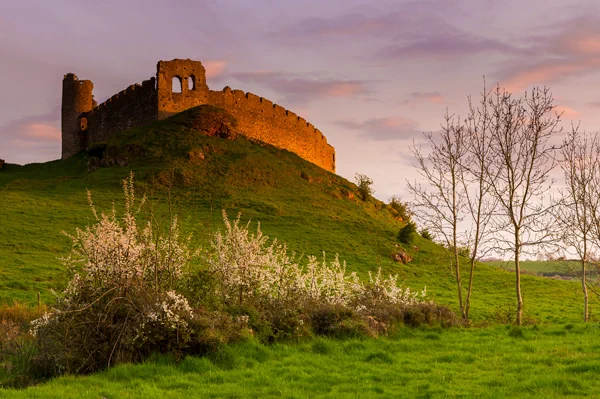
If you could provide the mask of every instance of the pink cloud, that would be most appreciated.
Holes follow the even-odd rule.
[[[228,64],[228,61],[216,60],[211,61],[203,61],[202,63],[205,68],[206,72],[206,78],[216,78],[222,76],[224,73]]]
[[[34,115],[16,120],[6,125],[0,127],[0,157],[12,163],[26,163],[34,161],[46,161],[50,159],[56,159],[60,157],[60,142],[61,138],[60,123],[60,110],[58,108],[52,112],[40,115]]]
[[[571,77],[585,75],[597,71],[600,66],[600,28],[596,20],[578,17],[557,26],[559,30],[551,34],[533,38],[534,45],[531,50],[536,53],[535,57],[522,57],[513,61],[513,65],[500,72],[501,82],[510,91],[522,90],[533,85],[542,85],[562,81]]]
[[[32,124],[27,124],[22,127],[22,136],[28,137],[40,140],[53,141],[61,141],[61,131],[57,127],[52,124],[36,123],[30,123]]]
[[[594,108],[600,108],[600,101],[592,101],[594,102],[590,102],[586,104],[588,106]]]
[[[580,62],[566,61],[547,61],[534,65],[517,68],[507,76],[507,78],[500,84],[512,92],[522,90],[532,85],[540,85],[547,84],[562,80],[575,75],[590,72],[600,66],[600,59],[598,60],[581,60]]]
[[[365,80],[348,80],[324,77],[313,77],[309,74],[305,75],[290,74],[266,70],[258,70],[260,71],[234,73],[231,76],[244,83],[254,83],[273,90],[278,93],[282,93],[288,101],[299,103],[305,103],[318,98],[327,97],[351,97],[360,96],[371,92],[369,85],[370,82]]]
[[[442,104],[446,102],[445,97],[438,92],[411,92],[408,99],[402,102],[404,104],[415,105],[423,102],[433,104]]]
[[[581,115],[582,114],[578,111],[572,108],[565,106],[557,106],[555,109],[556,112],[560,114],[562,113],[563,118],[574,119],[575,119]]]
[[[324,87],[323,93],[329,96],[336,97],[350,97],[361,93],[362,89],[360,85],[355,83],[340,82],[338,83],[333,83]]]
[[[588,56],[600,55],[600,29],[596,21],[593,21],[577,18],[568,23],[563,31],[550,40],[549,45],[550,50],[558,54],[566,54]]]
[[[347,129],[361,131],[361,136],[372,140],[385,141],[409,139],[420,133],[418,129],[418,123],[412,119],[401,117],[394,117],[373,118],[360,122],[349,120],[344,120],[336,122],[337,125]]]

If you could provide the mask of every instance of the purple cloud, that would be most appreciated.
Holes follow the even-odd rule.
[[[527,51],[510,43],[457,27],[450,23],[453,14],[461,11],[460,2],[418,1],[406,2],[396,6],[395,10],[375,15],[368,15],[353,13],[329,17],[315,17],[303,19],[270,35],[276,41],[287,46],[292,45],[307,45],[314,46],[335,44],[333,51],[338,47],[353,46],[359,43],[364,47],[365,54],[371,54],[365,59],[386,60],[413,57],[460,57],[476,55],[485,52],[495,52],[503,54],[522,54]]]
[[[444,96],[438,92],[412,92],[407,99],[402,102],[402,104],[415,105],[419,103],[442,104],[447,101]]]
[[[352,97],[365,95],[371,92],[369,86],[371,82],[364,80],[348,80],[332,78],[314,77],[309,77],[270,71],[258,71],[256,72],[246,72],[232,73],[230,76],[244,83],[253,83],[271,89],[278,93],[282,93],[287,100],[298,103],[306,103],[313,99],[327,97]]]
[[[575,76],[584,76],[597,71],[600,66],[600,28],[598,19],[578,16],[558,24],[539,28],[547,34],[533,36],[528,39],[536,57],[517,58],[510,61],[496,73],[500,81],[511,91],[521,90],[533,85],[547,84],[562,81]]]
[[[418,123],[412,119],[400,117],[385,117],[383,118],[374,118],[359,122],[351,120],[344,120],[335,122],[335,124],[344,128],[361,132],[361,137],[377,141],[386,141],[411,139],[416,135],[420,133],[418,129]]]

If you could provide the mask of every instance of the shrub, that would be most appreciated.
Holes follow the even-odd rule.
[[[413,242],[414,236],[415,231],[416,233],[416,225],[413,221],[409,221],[405,226],[401,228],[398,234],[398,239],[401,243],[405,244],[409,244]]]
[[[351,308],[337,304],[325,304],[321,303],[312,308],[309,315],[312,328],[315,333],[319,335],[341,338],[350,338],[371,335],[368,326],[364,320]]]
[[[433,241],[433,236],[429,231],[428,229],[424,228],[420,230],[419,234],[425,239],[431,241]]]
[[[411,214],[408,208],[406,203],[401,202],[400,198],[396,196],[392,196],[389,200],[389,205],[393,210],[401,221],[407,222],[411,220]]]
[[[90,372],[124,361],[135,361],[153,351],[172,351],[178,354],[189,344],[192,332],[188,323],[194,316],[186,298],[176,291],[186,274],[185,265],[198,253],[189,249],[189,238],[180,238],[177,218],[172,218],[167,234],[161,234],[158,228],[151,220],[138,225],[136,217],[144,204],[144,199],[136,203],[132,175],[123,182],[125,198],[125,209],[122,217],[118,218],[114,209],[108,214],[97,212],[88,191],[88,198],[95,223],[83,230],[77,229],[75,235],[68,235],[72,241],[72,251],[63,261],[73,272],[73,277],[64,292],[58,296],[55,309],[32,322],[32,331],[38,340],[42,355],[55,360],[58,370],[70,373]]]
[[[367,176],[363,174],[358,174],[358,172],[355,176],[355,182],[358,188],[359,195],[364,202],[375,192],[372,188],[373,180]]]
[[[466,258],[470,257],[471,249],[467,246],[458,246],[458,251],[457,251],[459,256],[466,257]],[[454,253],[454,246],[450,245],[446,245],[446,247],[450,252]]]

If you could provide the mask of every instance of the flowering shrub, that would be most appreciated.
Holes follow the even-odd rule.
[[[314,333],[338,336],[377,335],[386,332],[391,323],[404,323],[408,309],[413,309],[408,323],[415,324],[440,322],[430,315],[421,317],[416,312],[425,311],[434,315],[438,305],[425,301],[426,291],[416,292],[407,287],[399,287],[397,275],[383,276],[381,268],[374,273],[369,272],[369,282],[362,282],[354,271],[348,274],[345,263],[340,262],[337,256],[329,264],[324,253],[322,261],[313,256],[308,256],[306,267],[300,266],[293,255],[289,257],[286,246],[274,240],[269,244],[268,236],[263,235],[259,224],[254,234],[250,233],[249,224],[241,225],[239,216],[232,222],[224,211],[223,218],[226,230],[216,234],[212,243],[213,254],[208,260],[209,273],[217,276],[214,297],[220,298],[224,307],[234,306],[237,312],[242,308],[253,315],[251,325],[268,342],[284,337],[296,337],[310,333],[304,321],[310,322]],[[451,313],[439,311],[447,319],[446,324],[453,324]]]
[[[162,234],[151,219],[139,225],[137,217],[145,203],[145,197],[136,204],[132,173],[123,183],[125,202],[123,216],[119,218],[114,208],[110,213],[98,213],[88,191],[88,199],[95,223],[83,229],[77,229],[74,235],[68,235],[72,241],[72,251],[63,261],[74,273],[64,292],[59,295],[54,309],[31,323],[33,335],[38,336],[45,353],[54,357],[64,372],[89,372],[123,361],[139,360],[145,352],[157,350],[183,350],[189,342],[191,332],[187,321],[194,316],[186,298],[174,291],[186,277],[185,266],[199,253],[189,248],[190,238],[181,239],[176,216],[172,218],[167,234]]]

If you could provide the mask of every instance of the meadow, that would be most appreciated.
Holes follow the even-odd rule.
[[[578,270],[580,266],[577,261],[561,261],[555,260],[549,261],[526,260],[520,262],[522,270],[532,273],[542,273],[546,275],[550,275],[556,272],[556,274],[568,274]],[[514,261],[488,261],[484,264],[507,270],[514,270]]]
[[[156,357],[138,365],[122,365],[94,375],[62,377],[41,385],[20,391],[0,390],[0,398],[179,398],[194,397],[221,398],[309,398],[317,397],[346,398],[396,397],[401,398],[541,398],[588,397],[600,388],[600,381],[595,377],[600,369],[597,353],[599,348],[597,325],[566,324],[542,327],[525,327],[499,326],[481,329],[402,328],[388,338],[373,340],[333,340],[320,338],[298,343],[283,343],[266,346],[250,341],[228,347],[222,352],[202,358],[189,357],[178,364],[168,357]]]
[[[262,232],[287,244],[289,250],[305,256],[326,254],[329,260],[336,254],[363,278],[380,266],[384,272],[398,274],[403,284],[419,291],[427,286],[428,298],[457,311],[455,284],[448,252],[438,245],[417,235],[411,245],[398,243],[396,233],[404,224],[385,203],[375,199],[361,201],[353,183],[308,163],[293,154],[243,139],[229,140],[193,134],[185,124],[185,113],[175,118],[123,133],[108,143],[109,148],[131,154],[142,151],[142,158],[131,157],[127,167],[108,167],[89,172],[84,154],[66,160],[22,166],[10,165],[0,173],[0,219],[3,233],[0,242],[0,303],[7,304],[17,301],[35,306],[39,291],[43,305],[53,306],[53,291],[63,289],[69,275],[60,258],[68,253],[70,242],[60,231],[72,232],[92,222],[85,189],[89,189],[99,210],[121,209],[121,180],[134,170],[139,192],[145,193],[155,208],[157,218],[166,220],[170,209],[179,216],[184,232],[193,234],[195,246],[208,247],[211,234],[223,227],[221,208],[232,217],[241,211],[243,221],[260,222]],[[597,297],[590,301],[592,323],[583,326],[580,287],[577,281],[561,281],[529,275],[522,275],[526,326],[521,329],[505,325],[514,321],[514,273],[492,265],[479,264],[475,276],[471,328],[401,328],[387,338],[338,340],[318,338],[303,341],[263,345],[251,340],[202,358],[189,357],[179,363],[160,355],[138,365],[122,365],[90,376],[64,376],[22,391],[0,388],[0,397],[281,397],[542,397],[585,396],[599,388],[593,376],[600,368],[597,359]],[[414,258],[407,264],[393,262],[392,255],[401,248]],[[190,162],[188,153],[196,148],[206,155],[201,163]]]

